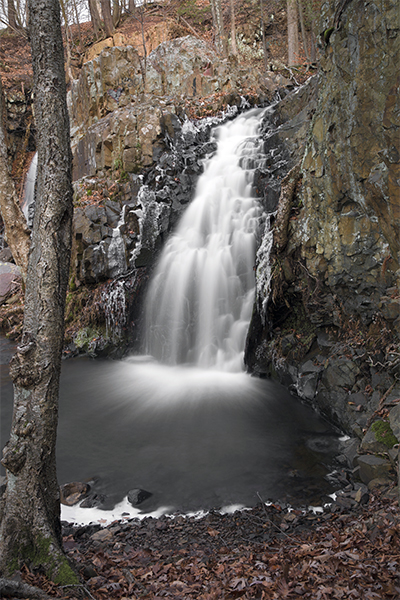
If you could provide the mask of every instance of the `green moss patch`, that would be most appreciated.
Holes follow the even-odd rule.
[[[396,437],[395,437],[388,421],[379,420],[374,422],[371,426],[372,431],[375,433],[376,440],[386,445],[389,449],[399,442]]]

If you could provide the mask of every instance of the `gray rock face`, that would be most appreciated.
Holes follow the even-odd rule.
[[[282,140],[289,166],[291,155],[301,160],[302,181],[289,207],[286,247],[272,255],[271,299],[267,305],[267,314],[255,314],[249,338],[246,359],[250,369],[275,376],[317,407],[340,427],[361,440],[368,422],[381,401],[395,383],[400,365],[397,353],[400,343],[400,218],[397,182],[400,162],[399,125],[394,116],[399,111],[398,74],[400,22],[395,0],[375,0],[367,6],[356,0],[344,6],[339,27],[335,27],[327,45],[321,51],[317,101],[313,103],[312,96],[308,91],[312,120],[297,129],[308,109],[291,94],[281,102],[277,110],[283,121],[279,126],[283,134],[287,127],[294,135]],[[321,10],[319,31],[327,30],[334,25],[334,6],[326,1]],[[393,427],[398,431],[400,414],[392,407]],[[319,366],[318,372],[306,371],[311,361]],[[269,324],[268,332],[262,326],[263,321]],[[377,86],[370,86],[373,79],[377,80]]]

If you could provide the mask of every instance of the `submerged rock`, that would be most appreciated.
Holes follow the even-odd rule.
[[[146,500],[152,496],[152,493],[145,490],[138,488],[136,488],[129,491],[127,497],[129,502],[134,506],[136,506],[142,503]]]

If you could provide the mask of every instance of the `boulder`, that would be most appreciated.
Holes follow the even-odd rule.
[[[80,482],[72,482],[62,485],[60,488],[60,502],[65,505],[72,506],[76,504],[86,497],[90,490],[90,486],[88,484]]]
[[[386,480],[393,479],[393,469],[390,461],[374,455],[362,455],[357,458],[357,462],[359,467],[359,475],[361,480],[364,484],[368,485],[371,480],[384,478]]]
[[[136,488],[129,491],[127,497],[129,502],[134,506],[136,506],[140,504],[152,496],[152,493],[145,490],[138,488]]]

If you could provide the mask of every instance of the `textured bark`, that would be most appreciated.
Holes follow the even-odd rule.
[[[6,115],[1,79],[0,80],[0,210],[4,223],[6,240],[10,248],[16,263],[21,269],[24,280],[26,279],[30,241],[30,232],[20,206],[13,182],[10,175],[7,150]]]
[[[101,0],[101,6],[105,32],[106,37],[112,37],[114,29],[113,25],[113,21],[111,11],[111,5],[110,0]]]
[[[58,394],[64,326],[64,307],[68,281],[72,215],[71,157],[59,5],[58,0],[29,0],[30,32],[33,64],[38,161],[36,205],[26,287],[24,323],[22,340],[10,364],[10,374],[14,384],[14,409],[10,439],[3,451],[2,465],[6,468],[7,484],[2,500],[0,515],[0,569],[4,576],[19,568],[23,562],[42,567],[49,577],[58,582],[76,583],[77,579],[70,567],[62,550],[59,490],[57,481],[55,451],[58,414]]]
[[[287,0],[287,19],[288,41],[288,65],[291,66],[295,65],[299,63],[299,47],[298,24],[297,9],[296,0]]]

